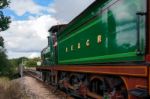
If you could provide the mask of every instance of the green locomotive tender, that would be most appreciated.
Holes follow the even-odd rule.
[[[63,24],[64,29],[58,30],[60,29],[54,29],[54,27],[57,28],[61,28],[62,26],[55,26],[51,29],[49,30],[51,35],[55,33],[57,34],[57,45],[57,50],[51,50],[53,54],[54,53],[58,53],[55,56],[55,60],[54,64],[58,63],[59,64],[76,64],[99,63],[121,62],[134,61],[144,61],[145,45],[146,41],[145,32],[146,34],[145,26],[145,22],[146,18],[144,14],[145,11],[146,13],[146,0],[97,0],[71,22],[64,28]],[[54,47],[50,45],[50,49],[55,49]],[[50,36],[51,39],[56,38],[56,37]],[[56,43],[56,42],[53,42],[53,46]]]

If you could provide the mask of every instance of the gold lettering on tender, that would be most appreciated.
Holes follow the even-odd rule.
[[[86,46],[90,46],[90,40],[87,40],[86,42]]]
[[[78,43],[78,49],[82,48],[81,47],[80,43]]]
[[[98,35],[97,38],[97,43],[101,43],[102,42],[102,38],[101,35]]]
[[[66,52],[68,52],[68,48],[66,46]]]
[[[73,45],[71,45],[71,51],[75,50],[73,49]]]

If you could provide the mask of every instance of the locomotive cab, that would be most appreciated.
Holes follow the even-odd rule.
[[[58,25],[52,26],[49,30],[49,34],[50,36],[48,38],[48,45],[50,49],[50,57],[49,55],[50,59],[50,65],[54,65],[58,63],[57,60],[58,60],[57,57],[57,36],[62,29],[67,25],[63,24],[62,25]]]

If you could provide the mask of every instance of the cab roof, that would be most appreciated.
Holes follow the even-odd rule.
[[[64,29],[67,25],[68,24],[62,24],[60,25],[55,25],[51,27],[48,31],[52,33],[56,33],[57,31],[57,33]]]

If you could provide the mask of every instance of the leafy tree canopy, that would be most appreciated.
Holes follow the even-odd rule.
[[[0,31],[4,31],[8,29],[9,27],[9,23],[11,22],[10,17],[6,16],[5,17],[2,11],[2,8],[3,10],[6,6],[7,8],[10,2],[9,0],[0,0]]]
[[[6,16],[4,16],[2,11],[0,11],[0,31],[4,31],[8,29],[9,27],[9,23],[11,22],[10,17]]]
[[[0,0],[0,9],[2,9],[6,7],[8,7],[8,6],[10,2],[9,0]]]
[[[3,47],[4,47],[4,41],[3,37],[0,37],[0,46]]]
[[[41,61],[40,60],[40,57],[36,57],[38,58],[34,58],[27,60],[26,65],[28,67],[36,67],[37,66],[37,62]]]

